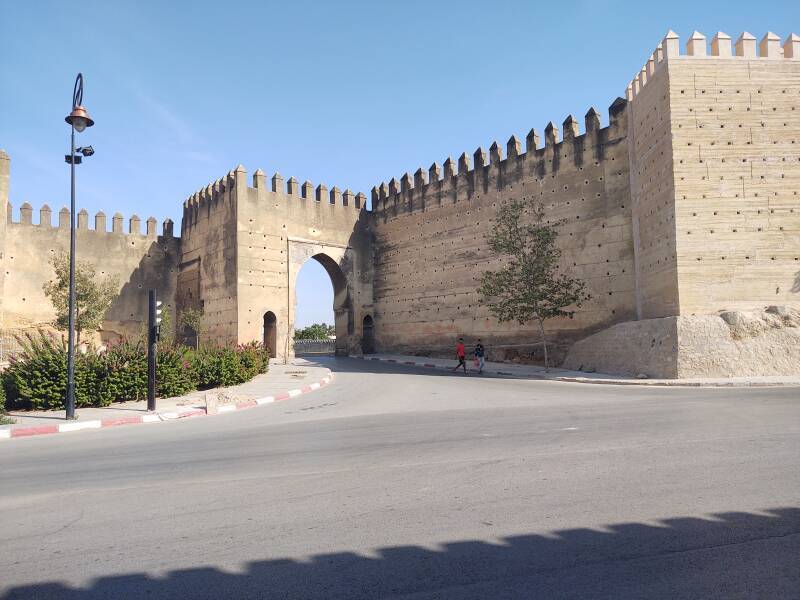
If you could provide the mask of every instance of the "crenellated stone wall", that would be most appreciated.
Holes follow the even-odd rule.
[[[436,164],[373,188],[376,248],[375,311],[377,337],[380,349],[421,353],[450,353],[454,337],[482,338],[500,359],[531,350],[538,337],[534,328],[498,324],[479,301],[480,273],[501,263],[489,255],[484,241],[498,203],[513,198],[544,201],[548,220],[565,220],[560,239],[564,270],[585,280],[590,297],[572,319],[552,320],[547,330],[563,351],[576,340],[616,322],[800,303],[800,38],[792,33],[782,46],[776,34],[768,33],[759,43],[746,31],[732,47],[731,38],[720,31],[712,41],[710,51],[705,36],[695,31],[682,54],[678,36],[670,31],[628,87],[625,100],[617,99],[609,110],[609,126],[601,130],[596,111],[587,112],[584,135],[572,115],[563,123],[563,142],[552,122],[545,131],[544,148],[532,129],[523,154],[515,136],[509,140],[505,159],[497,142],[491,145],[489,157],[479,147],[471,169],[466,152],[456,163],[447,158],[443,172]],[[664,350],[664,360],[678,363],[679,357]]]
[[[504,152],[496,142],[491,145],[488,156],[481,147],[473,153],[474,167],[465,152],[456,164],[448,157],[442,170],[437,164],[378,186],[372,190],[375,234],[375,303],[376,339],[379,349],[420,353],[450,353],[454,338],[482,339],[495,359],[533,351],[539,336],[533,325],[521,327],[516,323],[497,324],[477,292],[482,271],[499,266],[502,260],[489,252],[485,239],[500,203],[510,199],[543,202],[547,221],[564,221],[559,242],[563,252],[561,268],[586,280],[590,298],[572,319],[553,320],[547,324],[550,335],[557,337],[563,347],[590,332],[621,320],[635,319],[633,249],[628,164],[626,100],[619,99],[610,106],[608,127],[601,127],[600,116],[592,107],[585,116],[583,135],[572,115],[563,122],[563,140],[552,121],[544,130],[544,144],[535,129],[528,132],[524,153],[516,136],[509,138]]]
[[[338,354],[371,350],[450,355],[455,338],[482,339],[493,359],[537,359],[539,336],[534,327],[497,323],[477,294],[482,273],[503,263],[489,253],[485,239],[500,203],[510,199],[544,203],[546,220],[561,223],[562,270],[586,281],[589,298],[573,317],[546,323],[558,360],[573,345],[573,360],[597,370],[620,370],[620,339],[629,354],[645,357],[642,368],[666,376],[691,376],[693,367],[711,372],[713,360],[696,359],[707,334],[693,331],[712,322],[690,317],[736,311],[790,310],[800,307],[800,37],[792,34],[784,42],[769,32],[759,42],[746,31],[735,41],[720,31],[710,40],[694,31],[682,51],[678,35],[670,31],[627,87],[625,95],[609,106],[606,126],[592,107],[581,124],[570,114],[559,127],[551,121],[541,135],[532,128],[523,141],[517,138],[414,171],[373,187],[371,211],[364,195],[274,175],[270,180],[258,169],[249,182],[242,166],[191,195],[184,204],[180,238],[174,238],[170,221],[158,237],[154,218],[148,219],[144,234],[138,217],[131,217],[125,234],[121,215],[114,215],[109,233],[104,213],[96,214],[92,230],[85,210],[77,215],[79,257],[120,278],[122,294],[108,316],[107,331],[123,333],[138,329],[148,288],[153,287],[180,313],[189,308],[203,308],[206,339],[222,342],[266,341],[278,357],[292,357],[296,278],[302,265],[311,258],[324,265],[333,285]],[[44,205],[34,225],[32,206],[23,203],[15,222],[8,201],[8,156],[0,153],[0,197],[9,219],[0,221],[2,313],[4,325],[52,320],[52,311],[40,288],[51,275],[49,256],[68,247],[69,213],[62,210],[54,227],[52,211]],[[768,339],[738,340],[724,358],[726,374],[737,372],[736,360],[767,356]],[[750,364],[741,373],[774,373],[787,367]],[[794,317],[784,323],[787,330],[797,326]]]
[[[78,261],[94,263],[99,276],[111,275],[117,280],[120,292],[106,316],[101,338],[105,341],[123,336],[138,335],[147,313],[147,291],[156,287],[167,310],[174,311],[176,278],[180,252],[180,239],[173,237],[173,223],[168,218],[163,224],[162,235],[157,235],[155,218],[146,220],[146,229],[142,233],[140,218],[134,214],[129,220],[127,232],[123,232],[123,217],[117,213],[112,217],[112,229],[108,232],[106,217],[103,211],[94,216],[94,228],[89,229],[89,215],[84,209],[76,215],[76,248]],[[50,260],[58,253],[68,253],[70,212],[67,208],[60,209],[57,223],[52,223],[52,211],[46,203],[40,208],[37,223],[33,223],[33,209],[27,201],[21,205],[16,219],[4,193],[1,199],[7,216],[0,227],[2,234],[2,329],[49,324],[55,319],[54,309],[42,289],[43,284],[53,279],[54,271]],[[7,180],[9,161],[3,152],[0,156],[0,181]]]

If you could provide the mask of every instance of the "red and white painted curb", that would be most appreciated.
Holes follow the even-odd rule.
[[[97,429],[124,425],[159,422],[199,416],[209,416],[241,410],[285,400],[299,396],[317,390],[330,384],[334,378],[331,371],[318,382],[312,383],[301,388],[294,389],[271,396],[267,396],[234,404],[219,405],[216,412],[208,413],[204,408],[193,408],[186,410],[160,412],[136,416],[97,420],[66,422],[55,425],[48,425],[14,428],[0,429],[0,439],[6,439],[48,434],[73,432],[88,429]]]

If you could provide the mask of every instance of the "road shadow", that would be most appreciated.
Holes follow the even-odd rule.
[[[437,377],[500,379],[524,380],[533,378],[511,374],[502,374],[486,371],[480,374],[469,364],[466,375],[460,370],[455,372],[450,368],[434,367],[426,367],[393,360],[387,361],[372,359],[368,356],[363,359],[351,357],[339,357],[327,355],[303,355],[301,358],[315,365],[328,368],[334,372],[350,373],[403,374],[411,373],[418,375]],[[453,360],[453,368],[457,362]]]
[[[86,589],[76,589],[56,580],[8,589],[3,599],[51,599],[81,600],[159,598],[269,599],[288,598],[316,599],[416,598],[492,599],[505,598],[612,599],[755,598],[785,599],[800,597],[800,508],[786,507],[756,513],[738,512],[716,514],[708,518],[674,518],[652,523],[618,523],[601,529],[569,529],[540,534],[518,535],[490,541],[471,540],[443,543],[437,547],[403,546],[379,548],[370,556],[344,552],[311,556],[308,560],[280,559],[242,563],[242,572],[230,572],[212,567],[173,570],[160,577],[135,572],[97,579]],[[75,556],[75,571],[80,572],[80,556]],[[176,543],[175,554],[181,554],[180,543]]]

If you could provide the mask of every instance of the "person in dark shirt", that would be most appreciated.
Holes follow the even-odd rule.
[[[457,371],[459,367],[463,367],[464,374],[466,374],[466,364],[465,355],[466,357],[465,347],[463,342],[463,338],[459,338],[459,340],[456,346],[456,356],[458,360],[458,364],[452,369],[453,372]]]
[[[479,338],[475,347],[474,353],[476,366],[480,375],[485,365],[485,350],[483,344]]]

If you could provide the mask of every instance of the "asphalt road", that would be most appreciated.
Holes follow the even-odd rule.
[[[6,441],[0,447],[0,598],[312,598],[800,598],[800,389],[657,389],[481,378],[345,359],[327,359],[337,376],[330,388],[285,402],[210,418]]]

